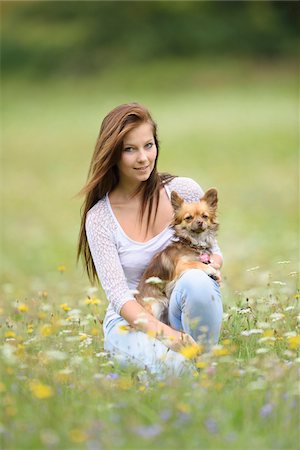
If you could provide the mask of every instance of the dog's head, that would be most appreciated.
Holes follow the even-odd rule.
[[[186,238],[192,238],[191,240],[197,239],[199,237],[207,230],[214,232],[218,229],[217,216],[218,192],[214,187],[205,192],[204,196],[197,202],[191,203],[187,203],[181,198],[177,192],[172,191],[171,196],[171,201],[174,211],[173,226],[177,235]]]

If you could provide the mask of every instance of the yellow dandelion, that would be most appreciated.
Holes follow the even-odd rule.
[[[133,382],[131,378],[125,377],[121,377],[117,380],[117,384],[119,388],[123,390],[127,390],[131,388],[133,384]]]
[[[85,301],[85,304],[90,305],[99,305],[101,304],[101,300],[95,297],[87,297]]]
[[[52,387],[44,384],[36,380],[30,383],[30,388],[32,393],[36,398],[41,399],[45,399],[53,396],[54,395],[54,391]]]
[[[204,361],[197,361],[199,362],[195,362],[197,363],[195,364],[197,368],[202,369],[208,366],[208,362]]]
[[[53,334],[54,333],[54,329],[52,325],[50,324],[44,324],[40,327],[39,331],[42,337],[47,337]]]
[[[83,341],[87,339],[88,337],[88,335],[84,333],[81,333],[79,339],[81,341]]]
[[[274,335],[274,330],[272,329],[266,329],[263,334],[263,337],[273,337]]]
[[[18,307],[17,309],[21,312],[23,313],[28,312],[29,309],[27,305],[23,303],[21,303]]]
[[[66,269],[65,265],[59,265],[57,268],[57,269],[60,273],[64,273],[66,270]]]
[[[91,330],[91,334],[94,336],[98,336],[99,334],[99,328],[95,327],[94,326]]]
[[[201,353],[203,349],[201,346],[197,345],[191,345],[189,346],[184,346],[180,351],[181,354],[188,359],[192,359],[194,358]]]
[[[64,310],[66,312],[71,310],[71,309],[68,305],[67,303],[62,303],[64,304],[60,304],[60,308]]]
[[[15,332],[14,332],[10,330],[6,332],[5,333],[5,338],[15,338],[16,336]]]
[[[69,431],[69,439],[74,443],[81,443],[87,440],[87,435],[84,430],[78,429],[73,429]]]
[[[230,352],[228,348],[225,348],[221,346],[215,346],[214,348],[213,346],[212,352],[214,356],[219,357],[228,355]]]
[[[47,314],[43,311],[39,311],[38,314],[39,315],[37,315],[40,320],[44,320],[46,318]]]
[[[287,342],[288,340],[288,345],[291,350],[296,350],[299,346],[300,348],[300,335],[295,335],[297,336],[292,336],[288,337]]]
[[[189,413],[190,411],[190,406],[186,403],[180,402],[177,404],[177,408],[180,412],[185,413]]]
[[[27,326],[27,332],[28,334],[32,334],[33,332],[33,325],[31,324]]]

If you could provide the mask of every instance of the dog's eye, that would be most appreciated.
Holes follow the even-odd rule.
[[[206,214],[202,214],[202,218],[207,219],[209,216]]]
[[[186,222],[187,221],[189,221],[193,220],[193,216],[191,215],[189,215],[185,217]]]

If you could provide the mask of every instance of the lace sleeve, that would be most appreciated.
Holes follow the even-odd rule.
[[[101,285],[105,292],[107,298],[116,313],[119,314],[122,307],[128,300],[135,300],[128,286],[120,261],[113,235],[113,224],[109,222],[109,219],[98,203],[88,212],[85,227],[86,227],[87,239],[93,260]]]
[[[203,190],[193,179],[184,177],[177,177],[172,179],[168,186],[170,191],[175,190],[179,195],[183,197],[186,202],[195,202],[199,200],[204,194]],[[212,252],[219,255],[223,258],[222,252],[221,251],[216,240],[212,250]]]

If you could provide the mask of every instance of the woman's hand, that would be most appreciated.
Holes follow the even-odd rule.
[[[176,352],[181,352],[184,347],[198,347],[198,345],[194,339],[188,334],[173,329],[169,327],[169,330],[165,334],[160,337],[158,337],[167,347]]]

